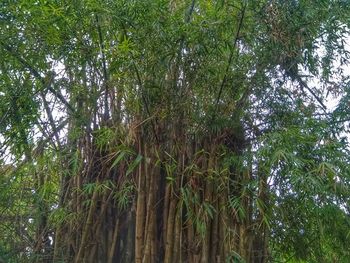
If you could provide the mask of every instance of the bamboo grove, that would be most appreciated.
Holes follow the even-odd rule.
[[[349,155],[347,136],[349,124],[349,74],[346,70],[350,49],[346,42],[349,38],[350,6],[346,1],[302,1],[257,0],[245,1],[173,0],[73,0],[2,0],[0,7],[0,141],[1,145],[0,194],[0,262],[56,262],[95,263],[134,262],[138,263],[303,262],[346,262],[350,258]],[[336,100],[336,106],[330,107],[330,100]]]

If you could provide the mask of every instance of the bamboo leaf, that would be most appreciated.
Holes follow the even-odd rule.
[[[127,154],[127,152],[125,151],[121,151],[118,155],[117,157],[112,164],[111,167],[112,168],[116,167],[122,160],[124,160]]]
[[[134,170],[140,163],[143,158],[141,155],[138,155],[134,161],[130,164],[126,172],[126,175],[128,175],[134,171]]]

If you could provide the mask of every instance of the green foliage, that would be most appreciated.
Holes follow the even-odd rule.
[[[205,237],[209,220],[214,218],[214,214],[217,212],[213,206],[209,201],[201,200],[201,199],[198,193],[194,191],[191,187],[182,187],[181,190],[181,200],[179,204],[178,209],[185,209],[186,213],[186,220],[190,220],[193,224],[196,230],[199,234],[201,238]]]
[[[230,255],[228,255],[225,261],[225,262],[230,263],[245,263],[246,261],[237,253],[233,251]]]
[[[143,158],[140,154],[139,154],[128,167],[127,171],[126,172],[126,176],[127,176],[134,171],[134,170],[140,163]]]
[[[126,210],[129,206],[131,202],[134,195],[135,190],[135,186],[130,182],[126,182],[119,188],[121,189],[116,189],[114,196],[114,198],[116,201],[119,209],[124,210]]]

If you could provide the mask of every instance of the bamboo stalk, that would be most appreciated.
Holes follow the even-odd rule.
[[[173,245],[173,255],[172,262],[180,262],[180,257],[181,249],[180,245],[181,245],[180,241],[182,229],[181,209],[181,207],[179,207],[176,212],[175,219],[175,229],[174,236],[175,234]]]
[[[145,213],[145,191],[144,187],[145,183],[145,177],[142,172],[143,164],[144,163],[141,163],[138,168],[138,174],[137,172],[138,180],[137,197],[136,214],[136,218],[135,229],[136,227],[135,236],[135,263],[142,263],[143,254],[144,242],[143,244],[144,239]],[[139,144],[139,152],[142,152],[141,143],[140,141]]]
[[[220,214],[218,211],[218,200],[216,200],[215,203],[215,209],[216,213],[214,214],[214,218],[212,223],[211,238],[210,258],[210,263],[215,263],[217,258],[217,251],[219,239],[218,238],[218,233],[219,235],[218,229],[218,225]]]
[[[155,221],[155,215],[154,208],[155,204],[154,203],[156,189],[155,178],[158,175],[150,173],[147,172],[147,174],[146,181],[149,177],[149,188],[147,206],[146,210],[147,216],[146,214],[145,235],[145,245],[142,262],[147,263],[152,262],[151,255],[151,251],[152,241],[154,238],[154,230],[153,232]]]
[[[167,231],[168,230],[167,226],[169,210],[170,202],[171,186],[170,184],[166,184],[166,187],[164,201],[163,218],[162,234],[163,240],[163,245],[164,249],[166,247],[166,243]]]
[[[134,203],[131,211],[129,211],[127,221],[127,223],[129,223],[128,231],[127,235],[127,239],[125,251],[125,261],[123,262],[134,262],[133,258],[135,242],[134,243],[135,231],[135,203]]]
[[[119,229],[119,217],[116,221],[114,229],[112,242],[108,256],[108,258],[107,262],[109,263],[113,263],[114,253],[115,253],[116,245],[118,237]]]
[[[98,191],[95,190],[92,197],[89,211],[85,224],[83,228],[82,237],[78,252],[76,256],[75,261],[77,263],[82,263],[84,262],[84,258],[85,250],[87,246],[88,236],[90,234],[88,234],[93,224],[93,217],[95,212],[96,204],[98,196]]]
[[[172,259],[173,254],[174,240],[173,235],[175,230],[174,227],[175,220],[176,204],[177,202],[173,192],[170,201],[169,212],[167,224],[167,231],[165,248],[165,252],[164,263],[169,263],[173,262]]]

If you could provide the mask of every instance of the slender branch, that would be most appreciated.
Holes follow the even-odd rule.
[[[95,16],[97,27],[100,48],[102,59],[103,72],[104,82],[105,91],[104,98],[104,117],[105,121],[109,119],[110,115],[109,117],[108,97],[108,92],[109,94],[108,87],[108,75],[106,63],[105,49],[104,44],[102,32],[99,20],[97,13]]]
[[[10,108],[7,108],[7,110],[3,115],[0,120],[0,125],[2,125],[2,124],[7,117],[8,114],[10,110]]]
[[[145,109],[149,119],[151,119],[151,123],[153,132],[156,139],[156,141],[159,145],[160,141],[156,130],[156,124],[153,122],[156,122],[156,120],[154,121],[152,120],[152,116],[150,110],[149,105],[146,98],[144,94],[144,87],[142,81],[141,76],[138,69],[136,63],[135,65],[135,60],[133,55],[130,51],[130,55],[132,59],[132,64],[134,68],[137,80],[137,82],[140,88],[141,92],[141,98],[143,103],[145,107]],[[126,28],[123,26],[124,35],[126,36],[127,34]]]
[[[189,22],[193,13],[195,4],[195,0],[192,0],[190,8],[186,16],[185,21],[186,23],[190,23]]]
[[[51,109],[50,108],[49,104],[46,99],[46,97],[43,91],[41,91],[40,94],[41,98],[42,97],[44,108],[46,112],[49,122],[55,138],[57,142],[58,148],[61,149],[61,145],[60,143],[58,134],[56,124],[55,126],[54,120]]]
[[[247,3],[245,3],[245,4],[242,11],[241,10],[241,15],[240,19],[236,33],[233,46],[231,50],[229,58],[225,72],[224,77],[221,83],[218,95],[216,100],[215,107],[212,119],[213,120],[215,119],[219,102],[225,85],[227,81],[228,74],[233,60],[234,52],[237,46],[240,33],[242,27],[246,9]]]
[[[145,107],[148,117],[151,118],[151,115],[148,103],[144,94],[144,90],[140,74],[139,75],[139,70],[138,70],[133,58],[133,64],[135,71],[138,83],[140,87],[141,93],[141,97]],[[151,123],[154,135],[158,144],[159,144],[160,141],[159,140],[158,135],[156,131],[156,127],[154,122],[151,119]]]
[[[68,124],[69,120],[68,118],[66,119],[59,124],[56,128],[56,130],[49,134],[47,138],[46,137],[46,141],[50,140],[57,134]]]
[[[18,54],[9,46],[4,43],[5,42],[0,41],[0,45],[22,64],[25,68],[29,70],[32,75],[41,82],[44,88],[46,88],[56,97],[65,105],[70,112],[74,113],[74,109],[68,102],[60,92],[56,90],[51,86],[52,82],[47,83],[47,82],[44,77],[42,77],[36,69],[28,62]]]
[[[45,137],[40,140],[37,144],[38,144],[36,148],[33,151],[33,157],[39,156],[41,152],[43,152],[45,145],[49,142],[55,137],[57,141],[58,137],[58,133],[68,124],[69,119],[68,118],[63,121],[57,126],[55,126],[55,130],[48,134],[44,133]],[[62,148],[61,146],[58,147]]]
[[[174,73],[174,87],[178,86],[177,85],[178,77],[180,70],[180,63],[182,59],[183,58],[182,53],[184,49],[185,43],[185,34],[182,34],[181,38],[180,39],[180,43],[179,48],[177,53],[177,57],[175,59],[175,67],[176,71]],[[194,12],[195,0],[192,0],[191,4],[187,13],[184,20],[186,24],[189,24],[193,13]],[[180,99],[182,99],[184,95],[185,91],[185,89],[182,89],[182,91],[180,91]]]
[[[317,101],[320,104],[324,111],[328,110],[327,109],[327,108],[323,102],[322,101],[311,88],[309,88],[305,81],[302,80],[300,76],[296,75],[296,78],[299,83],[302,87],[303,88],[307,89],[311,94]]]
[[[46,136],[46,138],[38,142],[38,144],[31,154],[33,158],[37,157],[38,156],[42,153],[47,142],[48,142],[53,139],[52,138],[56,136],[56,134],[64,128],[68,123],[68,120],[70,119],[65,119],[61,124],[57,126],[56,131],[54,131]],[[16,173],[19,169],[29,162],[31,161],[27,158],[22,161],[18,163],[12,172],[12,173]],[[1,153],[0,153],[1,155],[3,154]]]

